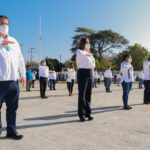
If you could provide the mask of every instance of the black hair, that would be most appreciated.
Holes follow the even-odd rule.
[[[8,17],[4,15],[0,15],[0,19],[7,19],[9,21]]]
[[[45,62],[47,61],[43,60],[40,62],[41,65]]]
[[[124,57],[123,58],[122,61],[126,61],[126,57],[127,59],[130,55],[131,57],[131,54],[126,54],[122,56]]]

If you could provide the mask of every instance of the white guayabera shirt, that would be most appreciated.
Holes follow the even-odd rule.
[[[39,76],[41,77],[48,78],[49,74],[49,70],[48,66],[46,66],[40,65],[39,68]]]
[[[146,60],[145,60],[143,64],[143,68],[144,76],[144,80],[150,80],[150,61]]]
[[[14,42],[13,44],[9,44],[6,46],[2,46],[4,45],[0,44],[0,81],[16,81],[21,77],[19,76],[24,77],[25,77],[25,72],[26,72],[25,68],[25,64],[24,59],[22,55],[21,50],[19,44],[16,39],[15,39],[12,37],[8,36],[8,41],[10,41]]]
[[[104,77],[107,78],[113,78],[112,73],[112,71],[108,69],[104,72]]]
[[[121,71],[120,69],[121,75],[121,83],[124,82],[134,82],[134,72],[132,64],[125,61],[124,60],[121,64]]]
[[[87,52],[79,49],[77,49],[76,54],[76,58],[77,68],[80,69],[94,69],[95,67],[95,60],[93,56],[89,56],[85,55],[87,54]]]
[[[67,70],[67,74],[68,78],[67,76],[67,82],[71,82],[71,81],[76,79],[76,74],[75,70],[71,68],[72,69],[68,68]]]

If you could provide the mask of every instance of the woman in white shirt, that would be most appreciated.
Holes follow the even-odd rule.
[[[144,75],[143,70],[139,72],[138,77],[139,85],[139,89],[142,89],[143,87]]]
[[[49,73],[48,82],[49,80],[48,84],[49,82],[49,86],[50,90],[56,90],[56,86],[55,88],[56,84],[56,81],[57,77],[56,72],[53,67],[53,71],[52,69]]]
[[[91,115],[91,98],[92,90],[93,74],[93,70],[95,67],[95,60],[92,53],[90,51],[90,43],[88,38],[82,38],[79,45],[79,49],[76,50],[76,60],[78,71],[77,73],[78,87],[79,92],[78,97],[78,114],[81,122],[85,121],[85,116],[86,118],[87,116],[88,120],[93,120],[93,118]]]
[[[121,71],[120,69],[121,75],[121,81],[123,90],[123,94],[122,99],[123,97],[124,108],[122,109],[127,110],[129,110],[133,108],[129,106],[128,103],[128,98],[132,85],[132,84],[134,81],[134,74],[133,67],[131,63],[132,62],[132,58],[130,54],[126,54],[123,56],[123,60],[121,64]]]
[[[72,63],[70,63],[68,68],[67,69],[68,73],[67,71],[67,87],[69,92],[69,96],[72,96],[73,94],[74,80],[75,82],[76,77],[76,73],[74,67]]]
[[[44,99],[48,98],[46,95],[46,89],[48,81],[49,69],[47,65],[46,66],[46,62],[47,61],[43,60],[42,59],[41,64],[39,67],[39,71],[40,83],[40,94],[42,99]]]
[[[106,90],[107,93],[110,93],[111,92],[110,88],[112,80],[112,73],[111,68],[109,65],[108,68],[105,70],[104,75],[104,83]]]
[[[32,72],[32,88],[36,87],[35,86],[36,76],[36,72]]]

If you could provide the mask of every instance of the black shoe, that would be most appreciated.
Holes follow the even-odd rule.
[[[108,91],[108,93],[111,93],[113,91]]]
[[[84,117],[80,117],[80,121],[83,122],[85,122],[85,118]]]
[[[48,97],[47,96],[43,96],[43,99],[47,99]]]
[[[86,116],[86,119],[87,117],[89,121],[91,121],[95,118],[91,116]]]
[[[129,110],[133,108],[130,106],[124,106],[123,110]]]
[[[150,103],[149,102],[145,102],[142,104],[149,105]]]
[[[13,133],[9,132],[11,133],[7,133],[6,137],[12,139],[17,140],[21,140],[23,137],[23,135],[20,135],[16,132],[11,132]]]

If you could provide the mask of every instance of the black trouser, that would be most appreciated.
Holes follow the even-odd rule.
[[[1,116],[1,112],[2,104],[5,100],[7,108],[6,113],[7,130],[8,133],[15,132],[16,132],[16,112],[18,107],[19,97],[19,90],[18,81],[0,81],[0,131],[2,127]]]
[[[90,116],[91,112],[91,102],[92,86],[92,81],[93,83],[92,74],[92,69],[79,69],[78,72],[77,76],[78,80],[78,88],[79,92],[78,99],[78,114],[80,118],[85,116]]]
[[[45,94],[47,86],[48,78],[44,77],[40,77],[40,93],[41,97],[45,97],[47,95]]]
[[[67,87],[70,95],[71,94],[73,93],[74,80],[71,80],[71,82],[67,82]]]
[[[144,83],[145,90],[144,91],[144,103],[150,103],[150,80],[145,80]]]
[[[111,78],[104,78],[104,83],[106,90],[106,92],[109,92],[110,90],[111,83],[111,81],[112,83]]]

